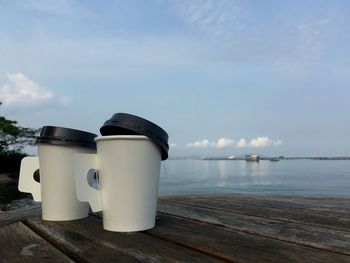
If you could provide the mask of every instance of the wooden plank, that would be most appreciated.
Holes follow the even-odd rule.
[[[15,210],[11,210],[5,211],[0,213],[0,227],[20,221],[30,217],[34,217],[40,215],[41,215],[41,208],[39,207],[27,207],[23,208],[20,208]]]
[[[334,208],[338,208],[350,210],[350,198],[348,197],[331,197],[309,196],[270,196],[272,195],[264,196],[255,196],[249,195],[248,198],[255,198],[267,200],[281,201],[290,203],[303,204],[308,205],[314,207],[314,206],[318,206]],[[246,198],[244,197],[246,196],[242,195],[237,198]]]
[[[305,221],[303,216],[306,216],[307,222],[312,223],[319,223],[314,221],[315,217],[319,218],[320,223],[324,224],[325,227],[339,228],[349,232],[350,220],[350,210],[347,209],[347,205],[340,205],[336,207],[327,207],[320,204],[321,203],[315,204],[297,203],[286,201],[292,199],[288,199],[281,201],[272,199],[270,200],[265,200],[259,197],[255,198],[247,199],[245,202],[241,199],[230,199],[223,197],[214,197],[214,199],[229,205],[231,204],[236,205],[250,205],[253,209],[256,208],[262,209],[269,208],[271,212],[288,212],[288,215],[294,215],[296,220],[300,220]],[[325,198],[325,202],[329,198]]]
[[[241,204],[246,204],[253,205],[261,207],[278,208],[284,209],[285,207],[299,209],[306,209],[317,212],[327,212],[334,213],[340,216],[348,216],[350,212],[350,199],[340,198],[316,197],[287,196],[277,196],[255,195],[218,195],[208,196],[204,195],[200,196],[195,195],[193,196],[171,196],[161,197],[162,200],[175,200],[179,201],[182,199],[207,199],[224,200]]]
[[[76,261],[87,262],[184,262],[222,262],[217,259],[177,245],[172,242],[167,241],[147,235],[143,232],[125,233],[120,233],[103,230],[102,225],[102,220],[96,217],[90,216],[91,217],[79,220],[60,222],[52,222],[44,221],[39,218],[31,218],[26,221],[27,225]]]
[[[282,262],[286,263],[291,262],[320,262],[324,263],[329,262],[331,263],[350,262],[350,256],[335,253],[291,243],[264,237],[253,234],[237,231],[187,219],[181,218],[167,214],[159,213],[159,221],[157,227],[151,230],[147,231],[149,235],[171,241],[186,247],[224,259],[233,262]]]
[[[288,222],[294,222],[307,225],[318,226],[348,232],[350,229],[350,213],[337,213],[337,209],[335,208],[326,212],[319,209],[315,209],[311,207],[299,208],[293,207],[286,203],[283,204],[279,203],[274,206],[270,203],[263,206],[259,205],[258,198],[245,202],[228,197],[204,196],[190,196],[192,197],[185,196],[181,197],[177,196],[172,198],[168,197],[162,199],[172,202],[183,204],[190,204],[195,206],[213,209],[222,211],[238,213],[255,216],[266,218],[282,220]]]
[[[0,228],[0,262],[8,263],[9,262],[54,262],[74,262],[40,237],[20,222],[9,225]]]
[[[350,233],[336,230],[311,226],[307,226],[300,224],[246,215],[242,214],[230,213],[223,211],[216,210],[168,202],[161,199],[158,203],[158,211],[181,217],[208,223],[211,224],[245,232],[290,242],[304,245],[350,255]]]
[[[228,199],[236,202],[243,203],[248,203],[254,205],[260,206],[264,206],[278,208],[283,208],[287,206],[291,208],[300,209],[308,209],[312,211],[319,212],[331,212],[336,214],[340,216],[345,215],[349,215],[350,211],[350,199],[341,198],[315,197],[304,197],[290,196],[286,197],[278,196],[258,196],[246,195],[242,196],[236,195],[234,196],[215,196],[214,198],[218,200]]]
[[[253,204],[257,204],[262,205],[258,202],[262,202],[266,205],[272,205],[280,203],[282,204],[297,205],[301,207],[307,207],[314,208],[321,207],[325,209],[332,209],[336,208],[342,210],[350,211],[350,198],[340,197],[331,197],[309,196],[305,196],[265,195],[243,194],[226,194],[222,195],[207,195],[167,196],[161,196],[160,199],[164,200],[168,200],[177,199],[182,197],[189,198],[208,198],[225,199],[229,199],[234,200],[238,202],[249,202]]]

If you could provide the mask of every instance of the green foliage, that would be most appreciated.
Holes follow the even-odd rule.
[[[23,149],[25,146],[34,144],[37,135],[40,129],[35,129],[18,126],[17,121],[9,120],[2,116],[0,116],[0,155],[9,154],[18,154],[23,153]],[[1,101],[0,104],[1,106]]]

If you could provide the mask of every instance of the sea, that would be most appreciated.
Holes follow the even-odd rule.
[[[268,160],[261,160],[258,162],[250,162],[243,160],[200,160],[187,159],[183,160],[167,160],[162,162],[159,186],[159,193],[161,196],[170,195],[194,195],[198,194],[202,195],[217,194],[251,194],[284,195],[321,196],[338,197],[350,197],[350,160],[281,160],[277,162],[273,162]],[[30,194],[19,193],[17,189],[17,182],[14,181],[6,183],[0,183],[0,204],[8,203],[12,209],[26,205],[32,205],[33,201]]]
[[[186,159],[184,160],[167,160],[162,163],[159,190],[161,195],[207,194],[261,194],[284,195],[324,196],[341,197],[350,197],[350,160],[312,160],[308,159],[296,160],[282,160],[275,162],[268,160],[261,160],[258,162],[250,162],[243,160],[198,160]]]

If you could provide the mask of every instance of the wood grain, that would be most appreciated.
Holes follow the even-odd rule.
[[[29,208],[0,213],[0,262],[51,262],[68,262],[72,260],[79,262],[242,262],[343,262],[350,262],[350,198],[333,198],[290,196],[266,196],[233,194],[232,195],[198,196],[183,196],[161,197],[158,206],[158,220],[155,228],[144,232],[126,233],[103,231],[101,218],[95,215],[79,220],[60,222],[42,221],[40,208]],[[23,223],[10,224],[19,221]],[[52,259],[49,255],[55,255]]]
[[[313,226],[317,226],[348,232],[350,231],[350,212],[341,211],[341,206],[338,208],[322,208],[322,206],[312,206],[312,205],[297,207],[285,202],[272,200],[265,204],[259,197],[251,198],[250,201],[239,199],[229,196],[224,196],[220,197],[214,196],[193,196],[189,197],[183,196],[162,198],[162,200],[182,204],[189,204],[194,206],[229,212],[237,213],[271,219],[275,219],[289,222],[293,222]]]
[[[160,213],[157,227],[151,230],[147,231],[149,235],[171,241],[179,245],[233,262],[316,262],[329,263],[339,262],[350,263],[350,256],[335,253],[291,243],[283,241],[225,228],[187,219],[181,218],[167,214]]]
[[[158,204],[158,210],[161,212],[214,225],[221,226],[228,228],[258,235],[272,238],[313,247],[350,255],[350,233],[331,229],[311,226],[307,226],[300,224],[246,215],[237,213],[238,214],[204,208],[168,202],[161,199]]]
[[[16,222],[24,220],[27,218],[36,216],[41,215],[41,208],[39,207],[25,207],[27,208],[22,208],[14,210],[10,210],[6,211],[0,213],[0,227],[3,226]]]
[[[32,263],[41,262],[63,262],[74,262],[47,242],[40,237],[31,230],[21,223],[19,222],[0,228],[0,262],[6,263],[15,262],[34,262]]]
[[[79,262],[219,262],[219,260],[177,245],[172,242],[167,241],[147,235],[143,232],[125,233],[120,233],[103,230],[102,225],[102,220],[96,217],[90,216],[91,217],[80,220],[61,222],[52,222],[44,221],[39,218],[28,219],[26,223],[28,226],[48,240],[75,260]]]

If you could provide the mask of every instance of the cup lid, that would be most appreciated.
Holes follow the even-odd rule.
[[[40,136],[36,138],[36,143],[51,144],[55,145],[78,146],[92,149],[96,149],[96,144],[93,139],[98,136],[97,135],[89,132],[62,127],[50,126],[44,126],[41,131]]]
[[[154,143],[160,147],[162,160],[166,160],[168,157],[168,152],[169,148],[168,141],[168,134],[162,128],[155,124],[147,120],[137,116],[125,113],[116,113],[108,120],[104,124],[100,129],[101,135],[105,136],[112,135],[142,135],[146,136],[151,139]]]

